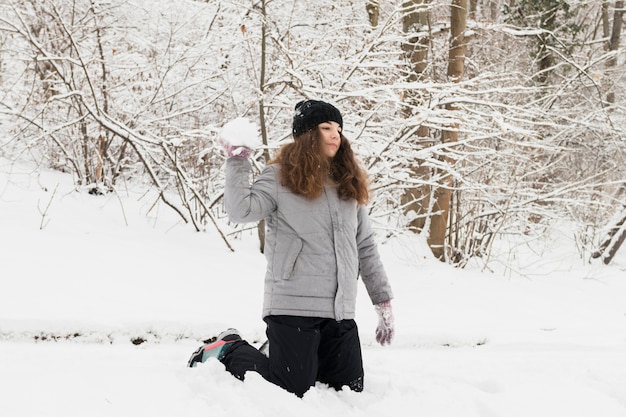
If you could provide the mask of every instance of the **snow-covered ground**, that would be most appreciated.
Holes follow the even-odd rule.
[[[100,197],[74,191],[69,176],[50,172],[39,174],[25,165],[0,161],[0,415],[9,417],[64,416],[317,416],[389,416],[393,415],[511,417],[521,416],[618,417],[626,416],[626,256],[622,252],[611,266],[582,263],[571,243],[548,242],[541,258],[517,259],[525,268],[524,276],[480,271],[479,267],[458,270],[430,259],[419,238],[397,238],[379,247],[395,291],[396,339],[391,347],[379,347],[374,340],[376,317],[362,286],[357,319],[362,339],[366,377],[364,393],[337,392],[319,384],[300,400],[250,373],[243,383],[230,376],[214,359],[196,368],[185,368],[189,354],[205,340],[227,327],[236,327],[254,344],[263,341],[264,325],[260,318],[264,262],[253,233],[229,239],[236,252],[230,252],[213,228],[198,234],[191,226],[180,223],[171,210],[158,204],[149,212],[155,198],[125,191]]]

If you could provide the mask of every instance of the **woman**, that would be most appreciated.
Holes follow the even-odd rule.
[[[251,166],[248,159],[251,149],[222,143],[228,158],[226,168],[225,203],[230,220],[239,223],[266,220],[265,254],[268,265],[266,269],[263,313],[270,350],[269,357],[245,342],[233,328],[222,333],[215,342],[199,348],[188,362],[191,367],[211,357],[217,357],[233,375],[243,380],[245,372],[253,369],[269,381],[301,397],[317,380],[339,390],[346,385],[357,392],[363,390],[363,367],[357,326],[354,320],[358,278],[360,274],[380,319],[375,338],[383,345],[390,344],[394,333],[391,306],[392,291],[380,259],[365,205],[369,196],[367,176],[355,159],[348,140],[342,134],[343,120],[339,110],[329,103],[312,100],[297,103],[293,120],[293,142],[283,146],[250,187]]]

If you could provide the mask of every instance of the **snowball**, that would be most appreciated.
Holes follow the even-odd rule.
[[[226,123],[223,127],[220,133],[220,136],[223,141],[233,146],[243,146],[254,149],[261,145],[261,142],[259,129],[256,124],[243,117],[238,117]]]

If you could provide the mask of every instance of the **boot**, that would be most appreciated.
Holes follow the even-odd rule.
[[[204,363],[208,358],[213,357],[220,361],[225,355],[227,350],[231,345],[234,342],[241,340],[239,332],[235,329],[230,328],[219,334],[215,341],[204,345],[199,348],[193,353],[188,362],[188,367],[195,367],[199,362]]]

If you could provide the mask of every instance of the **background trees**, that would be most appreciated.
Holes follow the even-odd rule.
[[[590,254],[624,216],[624,50],[620,44],[624,2],[589,1],[584,3],[551,0],[523,1],[351,1],[171,1],[28,1],[0,0],[0,155],[11,158],[32,157],[43,165],[73,173],[78,188],[97,193],[116,192],[128,182],[142,183],[199,230],[209,225],[220,233],[223,155],[214,148],[220,126],[236,116],[246,116],[258,122],[266,146],[255,155],[259,168],[279,144],[290,139],[290,120],[294,103],[303,98],[321,98],[336,103],[345,114],[346,131],[371,174],[375,195],[371,213],[387,237],[408,230],[424,234],[437,257],[461,265],[478,258],[487,266],[494,239],[515,237],[519,242],[532,242],[557,222],[569,222],[583,258]]]

